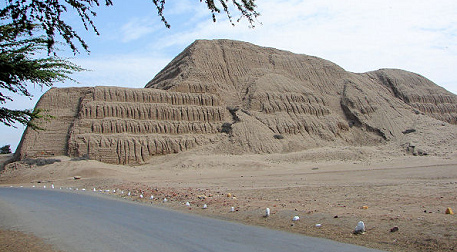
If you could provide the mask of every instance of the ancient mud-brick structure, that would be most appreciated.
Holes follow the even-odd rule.
[[[400,70],[385,69],[361,74],[351,73],[328,61],[318,58],[230,40],[195,41],[172,61],[142,89],[134,89],[114,87],[66,88],[54,88],[45,93],[36,106],[55,118],[41,123],[45,131],[26,130],[16,154],[19,158],[59,155],[88,158],[116,164],[142,164],[152,156],[186,151],[197,146],[213,146],[214,151],[234,153],[273,153],[294,151],[326,145],[374,145],[400,138],[406,130],[411,128],[418,114],[457,125],[457,96],[443,89],[420,75]]]

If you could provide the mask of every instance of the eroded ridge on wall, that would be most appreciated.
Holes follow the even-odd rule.
[[[389,88],[392,94],[417,110],[417,112],[423,113],[439,120],[453,124],[457,124],[457,96],[438,86],[434,83],[426,78],[417,74],[405,71],[394,69],[383,69],[367,73],[368,76],[378,79],[379,83]]]
[[[85,157],[109,163],[128,164],[142,164],[154,155],[175,153],[183,151],[211,142],[216,138],[224,119],[225,109],[216,95],[204,94],[171,92],[154,89],[134,89],[110,87],[95,87],[92,92],[82,97],[77,118],[74,123],[70,133],[68,146],[70,156]]]

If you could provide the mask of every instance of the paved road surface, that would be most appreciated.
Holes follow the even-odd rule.
[[[7,228],[13,228],[21,231],[30,232],[52,244],[58,249],[71,252],[76,251],[189,251],[318,251],[343,251],[354,252],[377,251],[362,247],[334,242],[329,240],[314,238],[218,220],[187,214],[180,213],[164,209],[106,197],[94,196],[92,192],[78,193],[72,193],[49,189],[0,188],[0,227]]]

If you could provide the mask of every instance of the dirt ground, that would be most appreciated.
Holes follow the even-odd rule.
[[[55,157],[54,163],[44,165],[39,160],[11,164],[0,174],[0,184],[7,186],[41,187],[54,185],[56,190],[85,189],[87,193],[103,193],[187,212],[318,237],[390,251],[457,251],[457,215],[445,214],[447,207],[457,211],[457,152],[446,155],[413,156],[386,147],[362,147],[324,148],[288,154],[244,155],[239,156],[206,154],[204,150],[199,150],[153,158],[149,163],[141,166],[130,166],[110,165],[88,160],[73,160],[67,157]],[[366,233],[359,235],[352,233],[359,220],[366,224]],[[271,211],[270,217],[264,217],[267,206]],[[293,216],[299,216],[300,220],[292,221]]]
[[[44,241],[37,237],[32,235],[16,231],[6,230],[0,230],[0,251],[3,252],[51,252],[56,251],[48,244],[44,243]]]

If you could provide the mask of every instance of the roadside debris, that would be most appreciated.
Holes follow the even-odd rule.
[[[365,230],[365,225],[363,221],[359,221],[353,233],[356,234],[361,234],[365,233],[366,229]]]
[[[264,217],[269,217],[270,215],[270,209],[268,208],[266,208],[265,215]]]
[[[390,232],[395,232],[399,231],[399,230],[398,226],[396,226],[392,228],[391,227]]]

